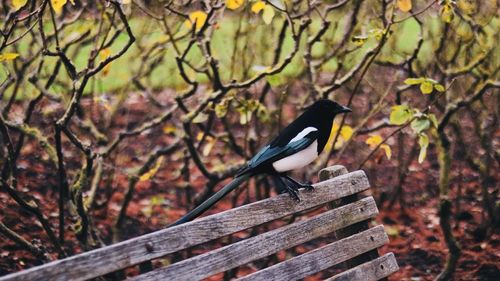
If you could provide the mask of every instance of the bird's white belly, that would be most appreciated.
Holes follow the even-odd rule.
[[[317,146],[319,144],[315,141],[305,149],[301,151],[277,161],[272,164],[273,168],[278,172],[284,172],[292,170],[301,168],[307,165],[313,161],[318,157]]]

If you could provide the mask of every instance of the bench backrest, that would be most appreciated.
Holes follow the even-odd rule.
[[[185,224],[161,230],[115,244],[2,277],[0,281],[9,280],[85,280],[101,276],[173,253],[256,226],[357,194],[370,188],[364,171],[356,171],[314,184],[315,191],[300,191],[301,202],[295,202],[286,194],[280,195],[202,218]],[[134,277],[133,280],[199,280],[290,248],[354,224],[369,220],[377,215],[378,211],[373,197],[369,196],[353,202],[255,236],[181,261]],[[261,270],[241,278],[245,280],[289,280],[303,278],[377,248],[388,242],[388,238],[382,226],[376,226]],[[397,266],[393,254],[389,254],[337,275],[333,280],[349,280],[353,277],[369,274],[370,278],[361,280],[378,280],[397,270]]]

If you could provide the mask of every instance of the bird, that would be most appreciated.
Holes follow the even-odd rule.
[[[334,101],[327,99],[320,99],[305,109],[303,113],[287,126],[273,139],[254,156],[241,168],[236,173],[234,179],[220,190],[194,209],[169,226],[169,227],[179,225],[191,221],[200,215],[243,182],[254,176],[263,174],[274,177],[285,189],[294,200],[299,201],[298,191],[301,187],[312,191],[313,185],[301,183],[288,176],[288,172],[302,168],[314,161],[324,149],[329,139],[334,120],[338,114],[352,112],[350,108],[341,105]]]

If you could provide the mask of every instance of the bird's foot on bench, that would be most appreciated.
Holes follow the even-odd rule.
[[[304,188],[309,191],[315,190],[314,189],[313,185],[301,183],[297,181],[289,176],[285,175],[285,179],[292,185],[295,190],[297,190],[300,188]]]
[[[300,187],[295,184],[288,181],[286,177],[279,176],[276,178],[278,178],[285,190],[290,196],[292,199],[298,202],[300,201],[300,199],[298,195],[298,190],[299,188]]]
[[[298,191],[288,186],[287,187],[286,189],[291,198],[297,202],[300,202],[300,199],[298,195]]]

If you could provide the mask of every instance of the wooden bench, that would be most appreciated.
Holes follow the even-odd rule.
[[[311,191],[300,190],[301,202],[295,202],[287,194],[283,194],[219,213],[201,218],[185,224],[161,230],[125,241],[2,277],[0,281],[11,280],[85,280],[102,276],[174,253],[238,232],[292,215],[302,214],[314,208],[313,216],[304,216],[299,220],[253,236],[133,277],[132,280],[198,280],[245,265],[287,249],[306,243],[317,238],[338,235],[339,239],[239,278],[238,280],[296,280],[318,273],[339,264],[356,266],[337,274],[327,280],[381,280],[399,269],[392,252],[378,257],[377,248],[389,241],[382,225],[369,228],[368,223],[379,213],[372,196],[362,196],[361,193],[369,189],[369,183],[363,170],[349,173],[342,166],[335,166],[320,171],[321,182],[314,185],[315,190]],[[330,205],[330,209],[318,207]]]

